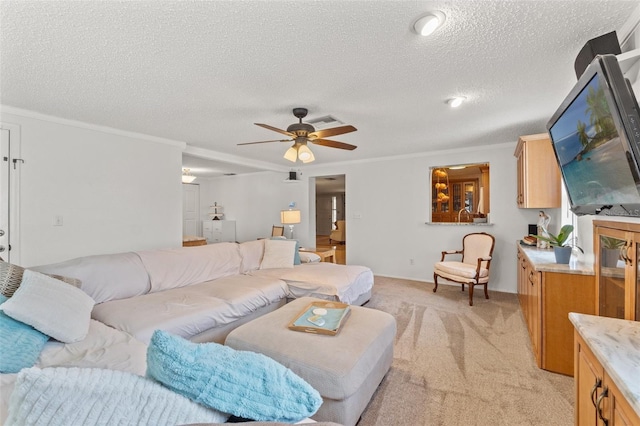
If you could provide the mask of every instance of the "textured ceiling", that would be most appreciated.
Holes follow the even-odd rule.
[[[261,122],[283,129],[297,121],[290,111],[294,107],[308,107],[310,119],[331,114],[359,131],[331,138],[359,146],[353,152],[312,145],[318,164],[516,141],[518,135],[545,131],[545,123],[575,82],[573,61],[586,40],[620,28],[639,5],[638,1],[155,1],[0,1],[1,37],[0,102],[4,105],[80,121],[182,141],[212,159],[224,157],[227,169],[217,164],[213,173],[244,172],[266,167],[304,167],[281,158],[289,144],[282,143],[236,146],[242,142],[279,139],[282,135],[254,125]],[[430,38],[417,37],[410,29],[412,21],[429,10],[441,10],[448,16],[444,25]],[[465,96],[469,101],[455,111],[445,104],[452,96]],[[194,157],[185,156],[185,165]]]

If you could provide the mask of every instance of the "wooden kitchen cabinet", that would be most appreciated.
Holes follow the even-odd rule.
[[[640,317],[640,275],[637,270],[640,263],[640,223],[634,222],[594,220],[594,250],[596,255],[596,314],[601,316],[638,321]]]
[[[518,264],[517,283],[519,300],[524,319],[528,330],[534,356],[538,367],[553,372],[569,375],[574,374],[573,339],[573,327],[568,318],[569,312],[595,314],[595,278],[591,269],[556,264],[553,251],[533,248],[526,248],[519,245],[517,257]]]
[[[519,208],[561,208],[561,175],[550,139],[547,133],[521,136],[518,141],[514,155],[517,159],[517,204]]]
[[[575,367],[574,376],[576,393],[575,410],[575,425],[596,425],[598,420],[596,405],[591,401],[596,401],[597,393],[601,393],[602,389],[602,381],[604,377],[604,370],[591,351],[577,333],[574,339],[574,363]]]
[[[574,336],[575,380],[575,425],[580,426],[594,425],[621,426],[635,426],[640,425],[640,418],[624,396],[612,378],[596,357],[580,334],[576,331]]]

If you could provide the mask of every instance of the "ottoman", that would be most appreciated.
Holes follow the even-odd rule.
[[[393,359],[393,347],[396,331],[396,323],[394,317],[384,312],[359,306],[350,306],[351,312],[337,335],[333,336],[294,331],[287,328],[288,324],[310,303],[324,300],[310,297],[304,297],[295,300],[281,308],[238,327],[227,336],[225,344],[235,349],[262,353],[289,368],[315,388],[323,397],[323,404],[312,418],[317,421],[334,422],[349,426],[356,424],[378,386],[390,367]]]

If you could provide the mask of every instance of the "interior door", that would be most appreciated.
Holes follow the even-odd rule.
[[[200,202],[199,185],[195,184],[182,184],[183,192],[183,236],[203,236],[199,229],[200,219]]]
[[[332,196],[328,195],[317,196],[316,213],[316,235],[323,235],[327,236],[330,235],[332,228]]]
[[[9,215],[10,179],[10,133],[8,129],[2,128],[1,131],[0,156],[0,257],[9,263],[10,259],[10,253],[9,249],[10,245],[10,219]]]

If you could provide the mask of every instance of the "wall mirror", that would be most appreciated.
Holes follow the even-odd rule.
[[[431,167],[430,171],[431,207],[431,222],[466,223],[480,223],[487,222],[487,218],[490,211],[490,182],[489,163],[477,163],[475,164],[466,164]]]

